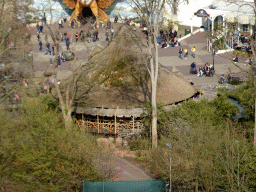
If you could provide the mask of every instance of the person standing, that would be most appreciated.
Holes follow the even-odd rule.
[[[192,55],[192,57],[195,58],[195,54],[196,50],[195,46],[191,49]]]
[[[117,23],[118,21],[118,16],[115,16],[114,23]]]
[[[53,43],[52,48],[52,54],[54,57],[55,53],[55,47]]]
[[[218,51],[218,49],[216,45],[214,48],[214,54],[215,56]],[[246,48],[247,51],[247,47],[249,47],[248,45]]]
[[[61,55],[59,53],[58,58],[58,67],[60,67],[61,63]]]
[[[76,32],[75,35],[76,42],[77,42],[79,37],[78,32]]]
[[[182,46],[179,50],[179,58],[183,60],[183,49]]]
[[[69,39],[67,39],[66,44],[67,51],[71,49],[70,48],[69,45],[70,47],[70,43]]]
[[[188,57],[188,50],[186,49],[184,49],[184,59],[187,59]]]
[[[43,22],[39,27],[39,31],[41,32],[39,32],[40,34],[43,33]]]

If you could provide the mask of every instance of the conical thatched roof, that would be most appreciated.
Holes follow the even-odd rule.
[[[83,107],[85,113],[89,111],[96,110],[96,108],[118,109],[126,109],[143,108],[146,101],[150,101],[150,79],[144,76],[148,76],[145,64],[131,69],[136,70],[136,74],[131,72],[133,76],[135,75],[142,79],[135,85],[120,87],[111,86],[108,84],[102,84],[94,78],[100,76],[107,70],[112,67],[109,65],[113,60],[113,50],[116,50],[119,42],[117,36],[115,41],[110,42],[108,46],[104,49],[99,51],[98,53],[94,53],[89,60],[88,64],[82,67],[77,73],[79,76],[77,86],[78,84],[78,93],[76,98],[77,108],[81,112]],[[190,85],[188,81],[178,73],[172,73],[160,65],[157,89],[157,101],[166,104],[166,105],[175,103],[189,98],[194,95],[195,91],[194,87]],[[141,53],[138,49],[134,47],[132,52],[138,57]],[[130,39],[132,38],[127,34],[122,34],[122,38]],[[131,77],[121,77],[129,82]],[[69,83],[72,77],[62,84]],[[128,52],[125,48],[120,54],[124,53]],[[142,62],[135,59],[134,62]],[[127,47],[127,45],[123,45],[123,47]],[[129,66],[125,66],[130,70]]]

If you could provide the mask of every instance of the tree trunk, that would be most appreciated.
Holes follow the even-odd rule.
[[[157,83],[152,79],[151,78],[152,84],[152,102],[151,100],[152,104],[152,147],[153,149],[157,148],[157,115],[156,98],[156,87]]]
[[[253,140],[253,145],[254,145],[254,147],[256,147],[256,91],[255,91],[255,114],[254,114],[255,115],[255,123],[254,123],[254,140]],[[254,82],[254,85],[256,82]],[[256,88],[256,87],[254,86]],[[255,80],[254,80],[255,81]]]
[[[72,110],[70,109],[65,112],[63,112],[63,117],[66,130],[71,130],[72,126],[72,117],[71,116]]]
[[[173,0],[172,7],[173,15],[177,15],[178,7],[178,0]]]

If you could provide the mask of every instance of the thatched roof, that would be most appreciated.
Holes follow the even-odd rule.
[[[78,113],[90,114],[94,115],[98,114],[104,116],[114,116],[115,112],[119,116],[126,116],[128,117],[133,115],[138,116],[142,113],[145,101],[150,101],[150,78],[147,82],[144,78],[137,84],[140,86],[117,87],[109,86],[105,86],[95,80],[95,76],[105,70],[108,63],[112,58],[111,57],[112,52],[117,48],[117,42],[112,40],[106,48],[102,50],[100,48],[98,53],[94,53],[89,60],[89,64],[84,66],[77,72],[80,76],[78,80],[78,94],[76,100],[77,104],[76,111]],[[164,67],[160,65],[157,87],[157,101],[166,104],[166,105],[175,103],[189,98],[194,95],[195,91],[194,87],[190,85],[188,81],[180,73],[170,72]],[[145,73],[146,69],[144,64],[143,66],[135,70]],[[130,38],[127,34],[121,38]],[[84,96],[82,92],[87,92]],[[70,81],[70,78],[66,83]]]
[[[79,108],[75,108],[76,113],[88,115],[97,116],[95,115],[111,117],[115,116],[120,117],[130,117],[134,116],[135,118],[140,117],[140,115],[144,112],[143,108],[125,109],[112,109],[98,108],[86,107],[88,108],[81,107],[77,107]]]

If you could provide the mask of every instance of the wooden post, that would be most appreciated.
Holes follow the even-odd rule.
[[[97,114],[97,118],[98,130],[98,134],[99,132],[99,120],[98,111]]]
[[[85,123],[84,122],[84,114],[82,114],[82,124],[83,128]]]
[[[135,133],[134,124],[134,113],[133,116],[133,135]]]
[[[116,112],[115,115],[115,120],[114,124],[115,128],[115,136],[117,131],[116,128],[117,128],[116,123]]]

